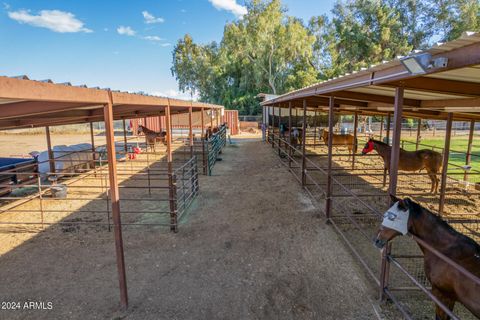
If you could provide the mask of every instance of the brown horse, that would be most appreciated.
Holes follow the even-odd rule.
[[[377,247],[383,248],[387,242],[398,236],[407,232],[421,239],[432,247],[464,268],[476,277],[480,279],[480,245],[470,238],[458,232],[442,219],[408,198],[403,200],[392,197],[393,201],[398,201],[397,210],[393,210],[395,205],[384,215],[384,220],[374,241]],[[445,261],[417,242],[424,255],[424,267],[425,273],[432,286],[432,294],[440,300],[448,309],[452,310],[456,301],[461,303],[476,316],[480,318],[480,284],[476,283]],[[444,310],[436,305],[436,320],[451,319]],[[406,230],[401,228],[402,224]]]
[[[167,144],[166,139],[166,131],[158,132],[152,130],[142,125],[139,125],[137,132],[137,134],[144,133],[147,143],[147,147],[148,147],[155,152],[155,146],[157,141],[158,141],[162,142],[165,146]]]
[[[356,138],[353,135],[349,134],[337,134],[333,133],[332,144],[334,147],[339,146],[347,146],[349,153],[349,159],[348,157],[349,160],[352,154],[357,152],[358,142]],[[322,132],[322,138],[325,144],[328,145],[328,136],[329,132],[328,131],[323,129]]]
[[[415,151],[407,151],[401,148],[400,147],[399,166],[398,170],[411,171],[419,171],[425,168],[431,180],[431,193],[437,193],[438,191],[439,179],[437,175],[441,169],[442,163],[442,155],[435,151],[426,149]],[[383,158],[385,169],[389,170],[391,154],[391,146],[385,143],[376,140],[370,139],[366,144],[361,154],[366,154],[374,150]]]

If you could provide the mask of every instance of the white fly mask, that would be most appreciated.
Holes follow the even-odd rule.
[[[299,130],[296,128],[295,128],[292,133],[292,135],[294,138],[298,138],[299,136]]]
[[[405,211],[399,209],[399,202],[397,202],[384,213],[384,218],[382,224],[382,226],[395,230],[399,232],[405,236],[408,232],[409,210]]]

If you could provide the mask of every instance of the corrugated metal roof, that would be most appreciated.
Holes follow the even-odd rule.
[[[352,78],[358,78],[363,75],[367,75],[388,69],[397,66],[401,64],[400,59],[407,56],[399,56],[395,59],[390,61],[384,61],[380,64],[370,66],[370,68],[364,68],[330,79],[281,95],[269,102],[276,102],[287,101],[289,96],[293,96],[305,92],[311,91],[311,89],[320,89],[323,87]],[[480,43],[480,33],[476,32],[465,32],[458,39],[445,43],[437,43],[430,48],[425,50],[413,50],[408,56],[420,53],[429,53],[433,55],[468,46],[476,43]],[[460,78],[459,73],[455,74],[455,70],[446,71],[447,74],[445,78],[440,73],[428,75],[426,76],[446,79],[450,78],[456,80],[469,81],[464,78]],[[470,78],[472,78],[474,82],[480,82],[480,76],[471,74]],[[473,67],[473,72],[475,72],[480,66]],[[266,105],[269,104],[265,102],[262,104]]]

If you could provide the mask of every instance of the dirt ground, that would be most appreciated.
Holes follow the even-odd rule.
[[[271,149],[257,140],[239,139],[226,148],[211,177],[200,176],[200,194],[181,223],[178,235],[159,227],[139,227],[129,226],[124,228],[125,255],[130,303],[128,311],[120,313],[113,235],[104,228],[81,226],[74,232],[66,232],[60,227],[51,227],[40,233],[32,232],[30,239],[14,246],[0,257],[0,273],[2,277],[0,301],[21,302],[29,301],[52,302],[53,310],[0,310],[0,319],[265,319],[376,319],[379,308],[375,301],[376,293],[367,283],[362,272],[332,228],[328,227],[320,214],[321,209],[315,206],[291,175],[287,173]],[[25,231],[0,228],[5,238]]]

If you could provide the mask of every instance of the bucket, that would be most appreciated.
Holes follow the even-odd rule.
[[[65,185],[57,185],[50,188],[52,195],[53,198],[59,198],[63,199],[67,197],[67,186]]]

